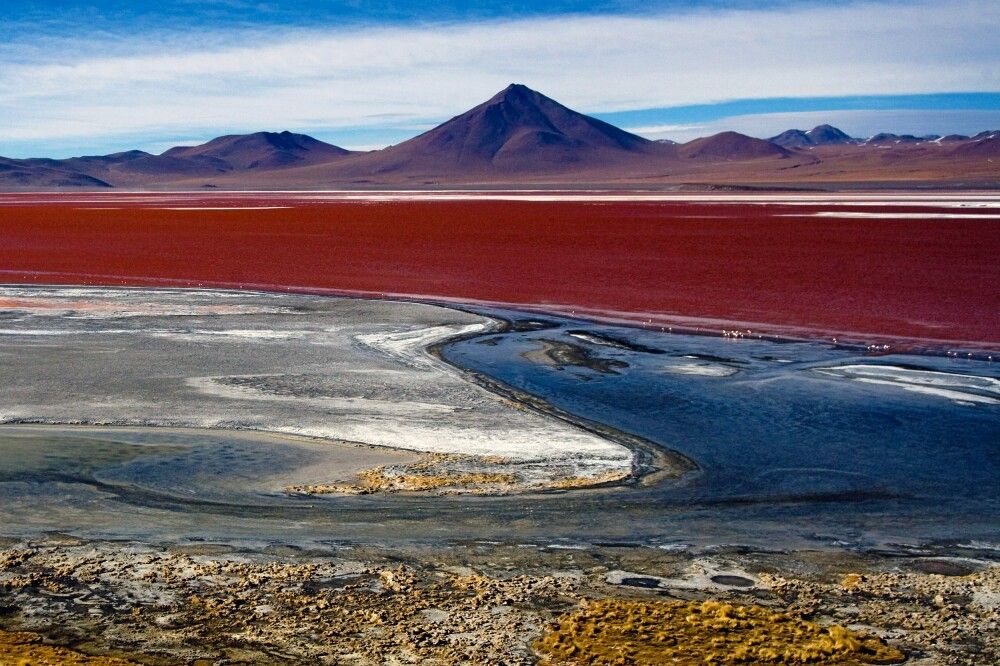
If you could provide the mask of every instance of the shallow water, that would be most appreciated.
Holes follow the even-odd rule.
[[[822,529],[825,524],[838,533],[860,532],[873,522],[898,535],[918,539],[963,538],[972,533],[1000,535],[1000,365],[991,362],[944,357],[901,355],[873,356],[819,342],[785,342],[665,333],[588,324],[552,317],[541,318],[552,327],[458,342],[445,347],[444,357],[457,365],[487,374],[563,409],[644,437],[693,459],[700,469],[679,483],[659,484],[643,501],[676,515],[664,519],[684,521],[684,513],[715,511],[721,524],[733,520],[733,534],[753,535],[754,525],[735,526],[741,514],[758,510],[778,516],[791,533]],[[538,362],[539,350],[567,344],[579,346],[578,363]],[[508,312],[507,317],[525,319],[523,314]]]
[[[1000,406],[996,401],[997,364],[937,357],[869,356],[817,342],[790,343],[658,333],[545,316],[546,327],[523,323],[511,331],[446,344],[441,352],[447,360],[543,398],[563,410],[633,433],[693,459],[699,470],[648,488],[621,488],[515,497],[290,497],[280,492],[282,482],[332,456],[325,443],[251,433],[131,428],[9,426],[0,428],[0,519],[9,535],[53,530],[112,537],[227,539],[313,543],[498,541],[571,545],[605,543],[662,545],[735,543],[775,547],[964,541],[1000,544]],[[498,314],[523,322],[535,317],[504,311]]]

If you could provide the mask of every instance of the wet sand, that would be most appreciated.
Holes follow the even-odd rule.
[[[371,469],[413,466],[423,460],[422,454],[401,449],[272,433],[154,427],[102,426],[0,425],[0,482],[25,484],[56,483],[89,485],[107,492],[160,494],[163,500],[232,502],[237,496],[279,497],[298,488],[321,484],[339,484],[352,489],[361,473]]]

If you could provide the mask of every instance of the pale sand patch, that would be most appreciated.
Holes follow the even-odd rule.
[[[977,214],[930,212],[885,212],[831,211],[822,211],[806,214],[809,217],[857,219],[943,219],[986,220],[1000,219],[1000,214]],[[800,215],[783,215],[783,217],[800,217]]]
[[[664,366],[663,370],[668,373],[709,377],[725,377],[730,376],[739,372],[738,368],[722,364],[706,362],[691,362],[687,363],[681,363]]]
[[[884,365],[857,364],[824,368],[817,368],[816,371],[825,375],[871,384],[887,386],[925,395],[943,398],[962,403],[974,403],[992,405],[1000,404],[1000,380],[994,378]]]

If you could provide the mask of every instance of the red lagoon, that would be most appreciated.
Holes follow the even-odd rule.
[[[199,194],[115,195],[0,195],[0,282],[212,286],[316,290],[419,296],[518,304],[661,324],[688,322],[718,328],[751,322],[768,330],[972,343],[989,346],[1000,342],[1000,210],[994,200],[965,202],[948,199],[731,198],[566,196],[561,199],[532,195],[392,195]]]

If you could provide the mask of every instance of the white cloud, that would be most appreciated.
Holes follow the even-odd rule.
[[[699,124],[666,124],[622,128],[632,133],[652,139],[671,138],[678,136],[704,136],[707,129],[715,125],[711,123],[703,123]]]
[[[340,146],[348,150],[361,152],[379,150],[386,147],[391,144],[382,143],[366,144],[345,143]]]
[[[994,32],[1000,23],[1000,4],[992,0],[957,0],[953,2],[862,3],[836,7],[811,6],[750,11],[710,11],[638,17],[572,17],[408,27],[284,31],[267,37],[260,30],[246,33],[247,44],[238,46],[234,34],[132,37],[129,50],[117,43],[114,57],[93,57],[94,48],[81,46],[78,38],[62,45],[55,41],[31,64],[0,49],[0,142],[35,142],[147,133],[196,134],[259,129],[358,127],[372,122],[400,127],[448,117],[488,97],[511,81],[521,81],[583,111],[602,112],[718,101],[728,99],[1000,90],[1000,45]]]

